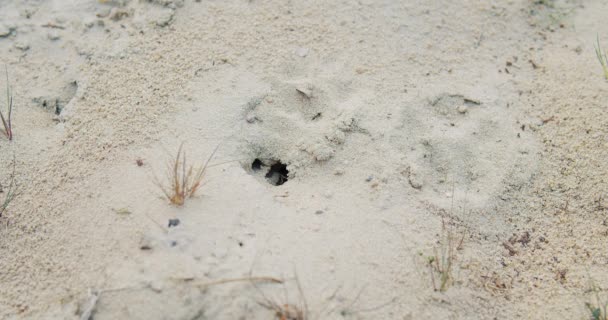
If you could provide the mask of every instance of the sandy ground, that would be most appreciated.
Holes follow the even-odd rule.
[[[298,305],[307,310],[307,319],[589,319],[586,302],[594,302],[594,285],[605,299],[608,288],[608,199],[608,87],[594,53],[596,36],[608,44],[608,2],[600,0],[576,1],[436,1],[149,0],[35,0],[0,2],[0,56],[7,67],[15,103],[13,142],[0,138],[0,183],[7,184],[15,158],[19,195],[0,219],[0,319],[282,319],[263,304]],[[218,145],[198,195],[181,207],[170,205],[154,182],[183,141],[190,162],[204,163]],[[427,263],[445,245],[448,232],[457,240],[448,290],[434,290],[439,275]],[[275,186],[265,173],[286,164],[287,182]],[[285,284],[247,281],[216,282],[254,276],[281,279]],[[180,219],[177,226],[168,227],[168,219]]]

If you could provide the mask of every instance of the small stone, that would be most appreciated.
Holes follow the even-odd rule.
[[[314,213],[318,215],[325,213],[324,212],[323,210],[322,210],[318,210]]]
[[[180,224],[180,220],[176,218],[177,219],[169,219],[168,222],[168,226],[169,228],[172,227],[178,226]]]
[[[99,18],[104,18],[108,16],[110,14],[111,10],[108,8],[104,8],[97,12],[96,15]]]
[[[334,171],[334,175],[340,176],[344,174],[345,173],[344,169],[339,168]]]
[[[7,26],[3,24],[0,24],[0,38],[9,36],[11,34],[12,30]]]
[[[312,84],[308,83],[303,83],[296,86],[296,90],[307,98],[309,99],[313,97],[313,88]]]
[[[331,147],[325,146],[320,146],[313,151],[314,156],[317,161],[326,161],[332,158],[335,152]]]
[[[324,197],[328,199],[331,199],[333,197],[333,193],[330,191],[325,191],[323,194]]]
[[[141,239],[140,244],[140,250],[146,250],[144,251],[150,250],[153,248],[153,244],[154,240],[150,237],[149,236],[145,236]]]
[[[457,107],[457,111],[462,114],[464,114],[468,111],[468,107],[465,105],[461,105]]]
[[[257,121],[258,119],[256,115],[252,113],[248,113],[246,117],[246,121],[249,123],[253,123]]]
[[[151,281],[149,284],[149,288],[154,291],[158,293],[162,292],[164,288],[163,284],[161,282],[157,281]]]
[[[118,21],[124,18],[129,16],[129,13],[125,10],[117,8],[112,8],[109,14],[109,18],[114,21]]]
[[[60,39],[61,37],[61,36],[58,32],[53,30],[53,31],[48,32],[47,37],[50,40],[55,41]]]
[[[372,181],[374,177],[372,176],[374,175],[371,175],[367,177],[365,181],[368,182]]]
[[[309,49],[308,48],[304,48],[300,47],[301,48],[297,48],[295,52],[298,56],[302,57],[306,57],[308,55],[309,51]]]
[[[157,26],[161,27],[165,27],[169,25],[172,21],[174,16],[174,10],[172,9],[167,8],[161,12],[157,17],[155,22]]]

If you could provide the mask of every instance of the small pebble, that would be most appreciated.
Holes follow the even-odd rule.
[[[108,16],[110,14],[111,10],[110,8],[104,8],[97,12],[96,15],[99,18],[104,18]]]
[[[157,26],[161,27],[165,27],[169,25],[172,21],[174,16],[174,10],[168,8],[164,10],[156,17],[155,22]]]
[[[311,99],[313,96],[313,85],[309,83],[304,83],[297,85],[295,89],[300,93],[306,97],[306,98]]]
[[[6,37],[10,35],[12,31],[11,28],[10,28],[3,24],[0,24],[0,38],[2,37]]]
[[[367,177],[365,181],[368,182],[372,181],[374,177],[372,176],[374,175],[369,175],[371,176]]]
[[[178,219],[169,219],[168,223],[168,227],[174,227],[179,225],[180,224],[180,220]]]
[[[246,121],[249,123],[253,123],[257,121],[258,120],[255,114],[251,113],[248,113],[246,117]]]
[[[324,212],[323,210],[322,210],[318,210],[314,213],[318,215],[325,213]]]
[[[468,107],[466,105],[462,105],[457,108],[457,111],[462,114],[466,113],[468,111]]]
[[[151,281],[149,284],[149,288],[154,291],[158,293],[162,292],[164,288],[163,284],[161,282],[157,281]]]
[[[120,9],[116,8],[112,8],[109,14],[109,18],[115,21],[118,21],[124,18],[129,16],[129,13],[125,10]]]
[[[50,40],[55,41],[60,39],[61,37],[61,35],[56,31],[50,31],[49,33],[48,31],[47,38]]]
[[[147,236],[145,236],[141,239],[140,244],[140,250],[151,250],[153,247],[153,239]]]

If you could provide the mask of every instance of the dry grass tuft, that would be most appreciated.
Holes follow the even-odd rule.
[[[309,320],[307,303],[299,280],[296,275],[296,282],[299,294],[299,298],[297,303],[290,303],[287,294],[287,290],[284,285],[284,290],[285,294],[283,299],[276,299],[270,298],[264,294],[264,292],[253,283],[254,287],[262,298],[263,302],[257,302],[263,307],[273,311],[276,319],[279,320]]]
[[[275,315],[276,319],[281,320],[303,320],[307,319],[306,317],[306,313],[298,306],[290,304],[283,304],[281,305],[277,304],[267,305],[261,304],[264,306],[275,311]]]
[[[0,110],[0,119],[2,123],[3,127],[2,133],[6,136],[9,141],[11,141],[13,137],[12,126],[12,118],[13,100],[12,95],[9,84],[8,71],[5,67],[6,73],[6,86],[7,108],[7,113],[5,117],[4,113]]]
[[[454,282],[453,272],[454,264],[457,259],[458,251],[462,250],[464,239],[467,231],[464,231],[459,235],[455,233],[452,226],[447,224],[442,218],[442,231],[440,240],[438,242],[440,246],[433,248],[433,255],[428,258],[427,262],[430,270],[433,287],[435,291],[445,292]]]
[[[599,294],[600,290],[591,279],[591,290],[594,294],[595,301],[592,303],[587,302],[585,305],[589,311],[591,320],[608,320],[608,301],[602,299]]]
[[[202,181],[206,170],[211,160],[215,154],[219,146],[218,145],[203,166],[197,168],[187,163],[186,153],[183,149],[183,142],[179,148],[175,159],[170,161],[167,166],[167,179],[166,183],[162,183],[158,178],[155,179],[157,184],[171,204],[181,206],[185,203],[186,199],[193,197],[202,185]]]
[[[605,51],[604,53],[601,48],[599,38],[599,34],[597,37],[597,43],[595,47],[595,51],[597,58],[599,61],[602,67],[604,74],[605,79],[608,80],[608,56]]]

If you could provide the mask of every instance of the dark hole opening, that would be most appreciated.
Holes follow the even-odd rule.
[[[268,182],[273,185],[278,186],[284,184],[288,179],[289,170],[287,170],[287,165],[275,160],[268,161],[264,162],[256,158],[251,165],[251,169],[255,172],[261,171],[266,172],[265,177]]]
[[[252,170],[257,171],[261,169],[262,163],[259,159],[255,159],[252,164],[251,166]]]
[[[266,175],[265,177],[268,179],[271,184],[278,186],[284,184],[288,179],[288,175],[289,171],[287,169],[287,165],[284,164],[279,161],[278,161],[270,167],[270,169]]]

